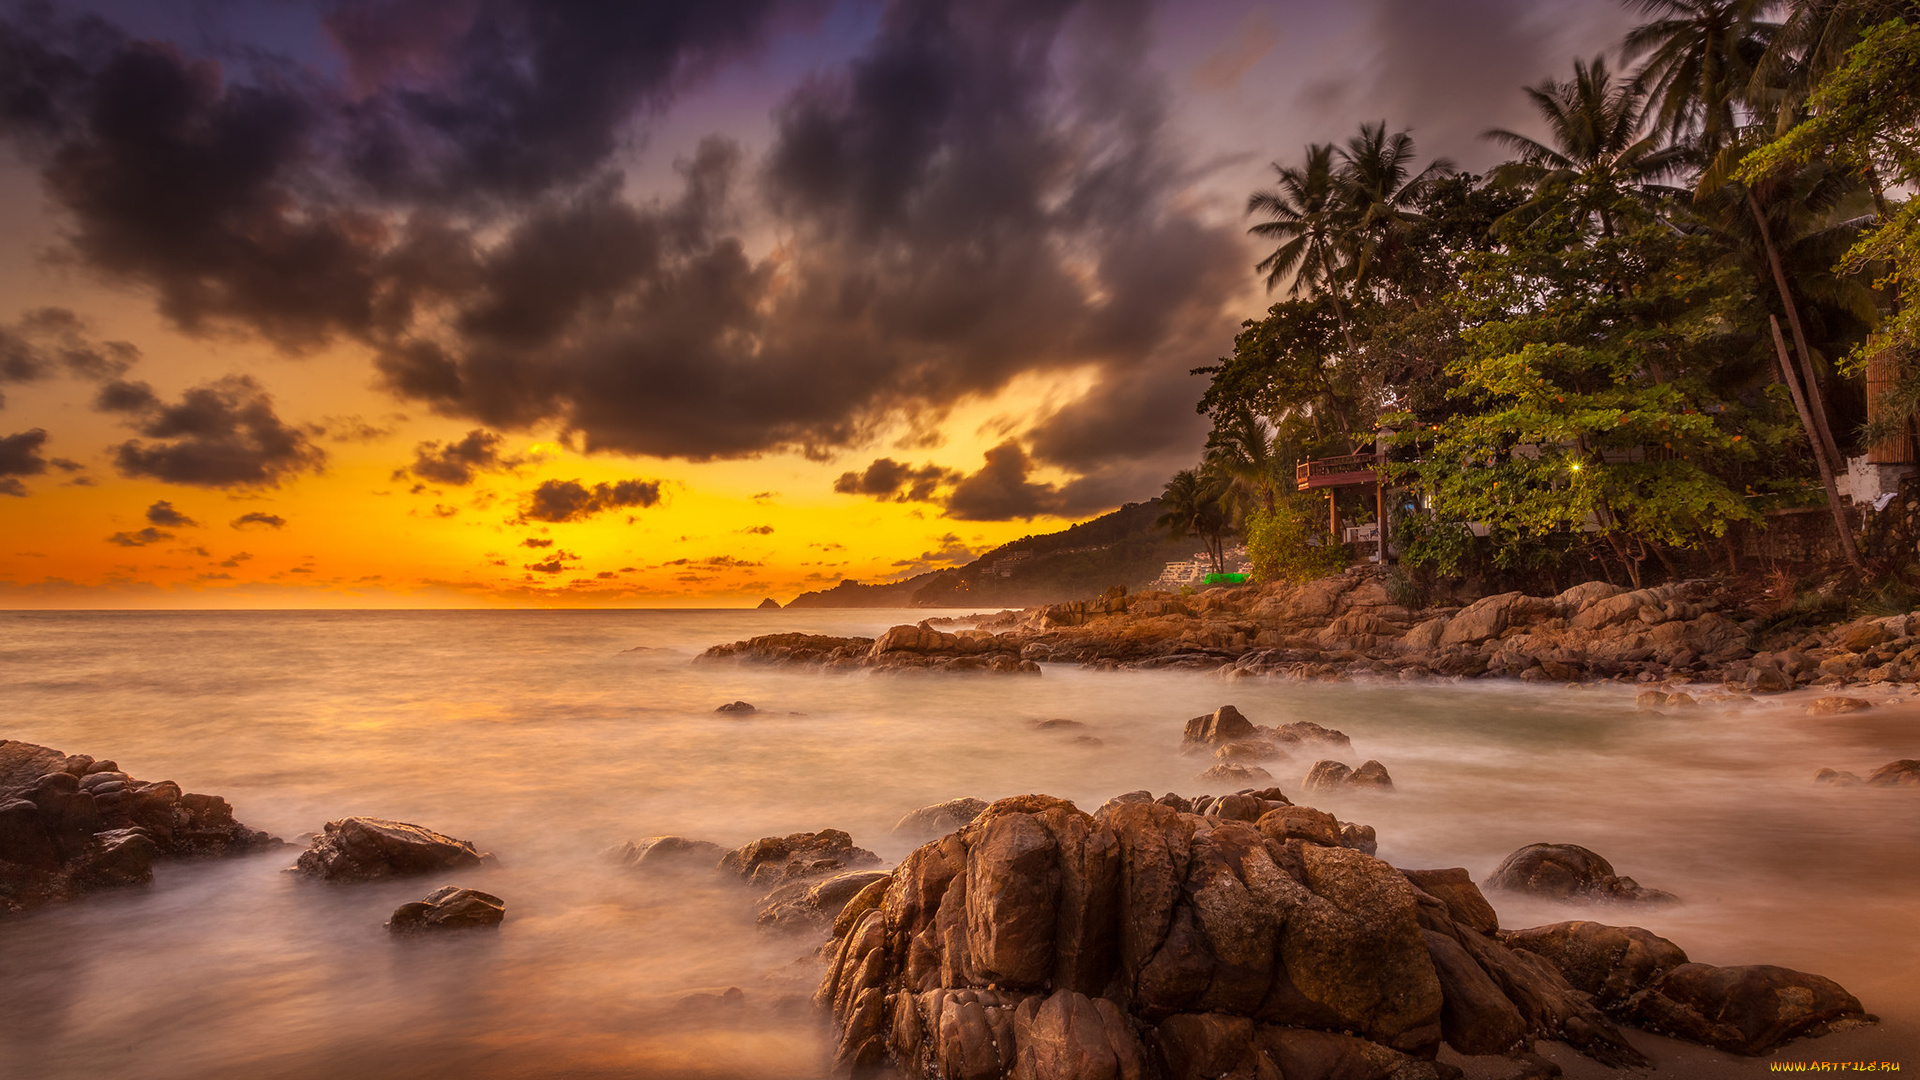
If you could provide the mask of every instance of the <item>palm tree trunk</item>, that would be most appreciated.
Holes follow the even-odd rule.
[[[1863,563],[1853,542],[1850,525],[1842,506],[1833,470],[1820,444],[1811,418],[1808,404],[1794,376],[1777,316],[1769,316],[1779,365],[1811,445],[1834,521],[1841,550],[1850,565],[1864,571]]]
[[[1746,193],[1747,202],[1757,225],[1775,285],[1784,307],[1793,336],[1795,348],[1806,383],[1808,404],[1819,440],[1833,468],[1844,468],[1844,463],[1827,422],[1826,411],[1798,310],[1762,208],[1749,187]]]

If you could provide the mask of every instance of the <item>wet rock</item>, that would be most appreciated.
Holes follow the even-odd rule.
[[[853,845],[850,835],[840,830],[827,829],[814,833],[802,833],[756,840],[724,855],[718,866],[722,872],[737,875],[756,887],[767,889],[795,879],[829,876],[846,870],[878,865],[881,860],[872,852]]]
[[[1335,847],[1342,846],[1342,836],[1339,823],[1332,815],[1311,807],[1287,806],[1266,812],[1257,819],[1256,828],[1264,837],[1282,844],[1289,840],[1303,840],[1311,843]]]
[[[737,700],[730,703],[721,705],[714,710],[716,714],[741,715],[755,714],[759,710],[753,705],[744,701]]]
[[[1217,759],[1223,762],[1252,762],[1282,760],[1288,755],[1272,742],[1262,739],[1250,739],[1226,743],[1215,748],[1214,754]]]
[[[1445,905],[1448,915],[1456,925],[1484,935],[1493,935],[1498,929],[1498,916],[1465,868],[1444,868],[1427,870],[1402,870],[1403,874],[1421,891],[1436,898]]]
[[[1855,773],[1835,770],[1831,768],[1822,768],[1814,775],[1814,784],[1844,787],[1862,786],[1866,781]]]
[[[668,867],[712,869],[728,851],[717,844],[675,835],[663,835],[625,842],[605,853],[609,860],[631,870],[652,871]]]
[[[474,845],[414,824],[376,818],[352,817],[328,823],[296,861],[295,870],[330,881],[362,881],[445,871],[476,866],[493,857],[478,852]]]
[[[423,900],[402,905],[393,912],[385,927],[392,933],[398,934],[496,927],[504,920],[504,902],[501,898],[481,891],[453,886],[446,886],[428,894]]]
[[[1645,1028],[1743,1055],[1762,1055],[1797,1037],[1824,1035],[1838,1022],[1869,1020],[1859,1001],[1830,979],[1771,965],[1727,967],[1688,963],[1668,969],[1622,1006],[1622,1012]]]
[[[1670,941],[1638,927],[1620,927],[1585,921],[1570,921],[1498,934],[1502,944],[1543,957],[1576,988],[1592,995],[1601,1009],[1617,1013],[1628,1001],[1668,971],[1688,963],[1686,952]]]
[[[1827,696],[1815,700],[1806,707],[1806,712],[1810,715],[1828,715],[1841,714],[1865,710],[1873,707],[1873,703],[1868,700],[1854,697],[1838,696]]]
[[[1210,714],[1195,717],[1187,722],[1182,743],[1189,748],[1215,746],[1247,739],[1258,734],[1259,730],[1232,705],[1224,705]]]
[[[1675,896],[1660,890],[1645,888],[1630,878],[1616,875],[1611,864],[1598,854],[1578,845],[1537,843],[1525,846],[1508,856],[1486,880],[1486,887],[1563,900],[1578,899],[1654,903],[1675,901]]]
[[[1357,769],[1351,769],[1343,763],[1332,760],[1323,760],[1316,763],[1303,780],[1303,787],[1309,791],[1331,791],[1357,789],[1372,790],[1390,790],[1393,786],[1391,778],[1384,766],[1376,760],[1369,760]]]
[[[1391,778],[1383,765],[1378,760],[1367,760],[1347,778],[1347,786],[1356,788],[1391,789],[1393,785]]]
[[[756,923],[762,930],[805,931],[821,929],[833,924],[849,903],[871,886],[889,879],[888,872],[874,870],[841,872],[823,880],[801,879],[782,884],[763,897],[755,907]]]
[[[977,798],[964,797],[916,809],[903,816],[891,831],[893,836],[909,839],[921,840],[949,833],[973,821],[990,804]]]
[[[1892,762],[1880,768],[1870,775],[1866,781],[1869,786],[1882,787],[1920,786],[1920,760],[1905,759]]]
[[[190,857],[235,855],[279,846],[281,842],[234,820],[231,806],[217,796],[184,793],[174,782],[142,783],[121,770],[117,763],[12,740],[0,740],[0,913],[23,910],[93,890],[147,884],[156,861]]]
[[[1218,764],[1196,775],[1196,781],[1218,785],[1230,785],[1255,783],[1273,780],[1272,774],[1265,769],[1258,766],[1250,766],[1235,764]]]
[[[1351,748],[1351,739],[1342,732],[1308,721],[1298,721],[1272,728],[1270,737],[1284,747],[1321,745],[1332,748]]]

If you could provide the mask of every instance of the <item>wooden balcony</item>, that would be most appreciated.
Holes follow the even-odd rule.
[[[1377,454],[1365,453],[1308,461],[1296,465],[1296,482],[1298,490],[1305,490],[1376,483],[1377,479],[1376,468]]]

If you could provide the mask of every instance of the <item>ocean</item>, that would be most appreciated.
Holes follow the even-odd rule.
[[[1405,868],[1465,866],[1480,880],[1513,849],[1537,841],[1585,844],[1643,885],[1678,893],[1680,905],[1645,908],[1573,906],[1493,895],[1505,927],[1583,918],[1644,926],[1679,943],[1697,962],[1779,964],[1836,978],[1885,1022],[1784,1051],[1782,1060],[1920,1060],[1920,791],[1814,787],[1821,766],[1862,773],[1920,752],[1920,703],[1901,695],[1866,713],[1809,717],[1804,694],[1661,713],[1635,709],[1634,686],[1242,681],[1189,672],[1099,672],[1048,664],[1041,677],[792,671],[692,662],[707,645],[780,630],[865,635],[944,611],[0,612],[0,736],[114,760],[136,778],[224,796],[244,823],[301,843],[325,822],[354,814],[401,819],[474,841],[496,864],[443,878],[332,886],[284,872],[297,848],[231,860],[163,864],[150,888],[111,891],[0,923],[0,1077],[31,1078],[818,1077],[827,1071],[825,1026],[803,1003],[818,975],[810,940],[756,931],[745,893],[703,875],[638,877],[601,857],[621,841],[673,833],[734,846],[762,836],[838,827],[891,864],[912,848],[890,832],[903,813],[945,799],[1047,792],[1091,809],[1128,790],[1202,794],[1205,761],[1178,753],[1185,720],[1230,702],[1260,725],[1312,719],[1352,737],[1349,766],[1377,758],[1395,779],[1393,792],[1303,796],[1304,760],[1270,767],[1289,796],[1378,829],[1380,857]],[[445,883],[480,888],[506,899],[499,931],[394,941],[381,926],[393,909]],[[1656,1039],[1659,1075],[1692,1075],[1718,1057]],[[729,1006],[699,996],[738,986],[745,996]],[[759,709],[744,718],[713,711],[738,699]]]

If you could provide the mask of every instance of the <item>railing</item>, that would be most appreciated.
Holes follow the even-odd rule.
[[[1377,454],[1365,453],[1302,462],[1296,466],[1296,482],[1298,490],[1326,487],[1373,483],[1378,479],[1375,470]]]

